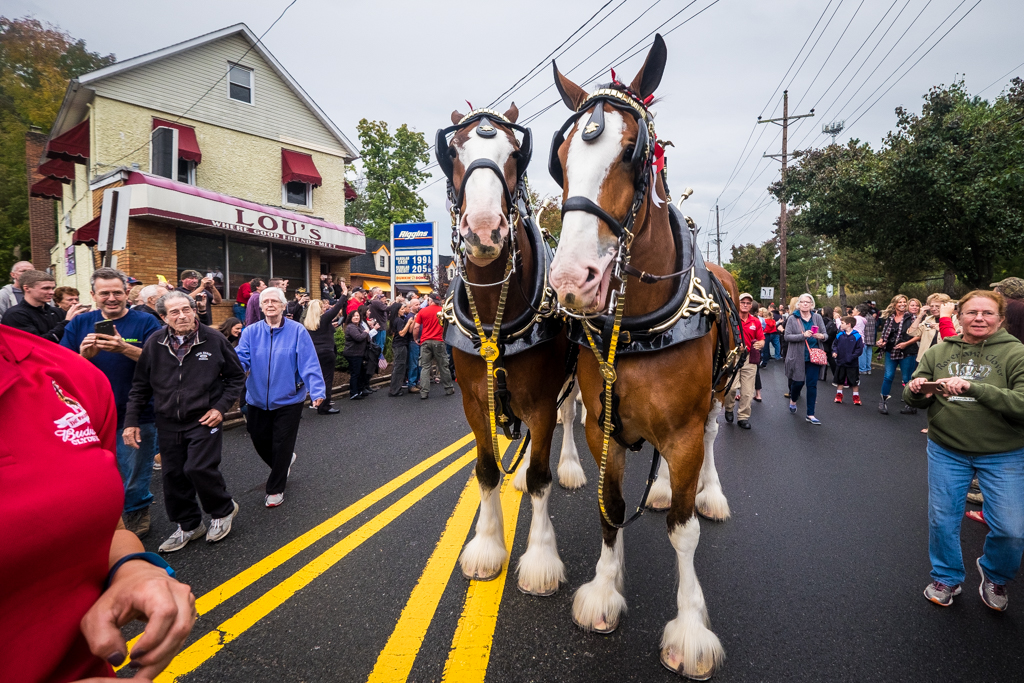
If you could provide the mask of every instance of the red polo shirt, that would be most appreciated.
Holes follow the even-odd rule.
[[[420,342],[421,344],[426,341],[441,341],[443,338],[443,332],[442,327],[438,319],[438,315],[441,311],[440,305],[432,304],[423,309],[416,315],[415,322],[421,325]]]
[[[753,348],[754,341],[764,341],[764,333],[759,317],[754,315],[748,315],[747,319],[740,322],[746,347],[750,352],[747,362],[756,363],[760,361],[760,355],[759,351]]]
[[[123,489],[115,458],[116,409],[109,381],[92,363],[63,347],[9,327],[0,327],[0,414],[9,428],[0,443],[0,622],[0,680],[53,682],[114,675],[109,665],[91,654],[79,627],[82,618],[99,597],[108,571],[110,545],[123,507]]]

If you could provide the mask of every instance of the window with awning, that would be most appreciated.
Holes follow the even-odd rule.
[[[291,182],[303,183],[318,187],[323,184],[322,178],[315,165],[311,155],[290,150],[282,149],[282,183],[287,184]]]
[[[189,126],[160,119],[153,118],[153,129],[160,127],[170,128],[178,131],[178,157],[187,161],[191,161],[197,164],[201,163],[202,155],[197,139],[195,129]]]
[[[58,180],[51,178],[45,178],[37,182],[30,187],[30,197],[47,198],[59,200],[63,200],[63,184]]]
[[[51,139],[47,146],[46,157],[53,159],[62,159],[73,163],[86,164],[90,154],[89,123],[87,119],[61,135]]]
[[[71,183],[75,176],[75,164],[71,162],[60,159],[52,159],[42,164],[38,169],[38,173],[49,178],[56,180],[61,183],[66,184]]]
[[[98,239],[100,223],[100,216],[97,216],[75,231],[71,242],[75,245],[82,245],[93,246],[98,243]]]

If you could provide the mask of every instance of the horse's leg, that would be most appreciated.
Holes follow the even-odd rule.
[[[585,425],[587,421],[587,411],[585,402],[582,399],[582,393],[577,393],[576,399],[580,405],[580,421],[581,425]]]
[[[731,514],[728,502],[723,492],[715,464],[714,453],[714,444],[719,428],[717,417],[721,402],[715,399],[706,421],[704,431],[704,457],[698,484],[696,500],[697,511],[703,516],[714,521],[724,521],[730,518]]]
[[[579,454],[574,439],[574,426],[576,411],[576,397],[579,393],[578,383],[559,409],[560,422],[563,426],[563,435],[558,467],[558,477],[560,485],[567,489],[577,489],[583,487],[586,483],[586,476],[582,467]]]
[[[661,643],[661,662],[669,669],[685,677],[697,680],[708,680],[724,659],[724,651],[718,638],[709,628],[709,620],[702,590],[696,576],[693,562],[700,535],[699,518],[694,514],[697,481],[700,469],[701,445],[695,438],[699,424],[694,429],[682,432],[665,452],[670,464],[673,493],[672,506],[667,518],[670,540],[677,554],[678,573],[677,616],[665,626]]]
[[[558,554],[555,531],[548,512],[548,503],[551,491],[550,450],[554,425],[554,415],[537,415],[531,425],[531,433],[535,435],[532,445],[532,457],[526,479],[532,506],[532,515],[527,549],[518,562],[518,587],[523,593],[540,596],[549,596],[557,591],[560,583],[565,581],[564,566]]]
[[[512,484],[515,489],[521,492],[527,492],[527,472],[531,464],[532,452],[534,445],[531,435],[531,443],[527,446],[522,460],[516,470]]]
[[[647,505],[649,509],[660,512],[666,511],[670,508],[672,499],[672,492],[669,467],[666,459],[662,457],[659,467],[657,478],[651,489]]]
[[[480,490],[481,501],[474,537],[465,547],[460,557],[462,572],[465,577],[472,580],[492,580],[501,573],[503,564],[508,556],[504,540],[504,525],[498,485],[500,478],[500,473],[494,458],[493,449],[486,423],[486,413],[471,409],[469,396],[464,398],[467,418],[476,436],[477,452],[476,476]]]
[[[584,630],[606,633],[614,631],[626,609],[624,594],[624,564],[623,531],[606,523],[602,515],[602,549],[593,580],[581,586],[574,595],[573,610],[573,621]],[[624,449],[613,441],[609,446],[608,463],[604,481],[605,491],[599,491],[598,495],[604,495],[605,507],[610,519],[619,523],[624,519],[625,505],[622,495],[621,484],[624,465]],[[603,435],[595,420],[593,424],[587,423],[588,442],[596,461],[600,456]]]

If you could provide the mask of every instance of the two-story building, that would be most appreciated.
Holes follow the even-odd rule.
[[[71,82],[49,138],[39,171],[45,178],[32,186],[31,195],[58,199],[57,243],[51,251],[51,264],[59,285],[75,286],[86,295],[92,270],[104,261],[107,244],[97,245],[105,191],[118,187],[119,213],[128,218],[124,243],[111,242],[112,264],[148,285],[163,277],[177,286],[182,270],[191,269],[213,278],[226,301],[215,311],[215,323],[230,315],[230,303],[243,283],[253,278],[288,277],[290,290],[303,285],[316,297],[320,273],[350,274],[349,259],[367,252],[363,232],[345,225],[345,164],[357,158],[357,149],[243,23],[88,73]]]

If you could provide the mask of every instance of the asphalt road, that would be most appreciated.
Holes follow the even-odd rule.
[[[268,470],[252,449],[244,428],[226,432],[223,472],[241,509],[230,536],[219,544],[193,543],[168,559],[201,600],[201,614],[185,651],[171,665],[181,682],[352,681],[384,680],[433,681],[669,681],[677,678],[659,665],[658,650],[662,627],[675,613],[675,566],[663,515],[648,514],[625,532],[628,613],[613,635],[584,634],[570,620],[572,592],[592,578],[600,547],[595,467],[578,428],[577,441],[590,484],[576,492],[555,488],[550,507],[569,583],[550,598],[528,597],[517,591],[514,580],[471,586],[451,564],[467,538],[456,508],[464,489],[475,503],[471,442],[444,450],[468,434],[459,396],[389,398],[383,390],[364,402],[339,401],[340,416],[304,415],[296,449],[299,455],[281,508],[263,508],[263,486]],[[819,382],[818,427],[787,413],[781,362],[762,370],[764,403],[755,405],[750,432],[723,423],[716,446],[719,471],[734,517],[722,525],[704,521],[695,563],[712,623],[728,654],[716,681],[1019,681],[1024,673],[1024,596],[1010,587],[1010,612],[998,615],[981,604],[974,560],[980,553],[986,528],[966,520],[962,540],[969,574],[963,594],[949,610],[930,605],[920,594],[928,581],[925,417],[876,413],[880,371],[864,379],[865,406],[834,405],[832,385]],[[629,462],[627,506],[638,501],[649,464],[649,447]],[[174,530],[162,511],[160,482],[155,479],[151,551]],[[524,496],[515,533],[512,566],[525,549],[531,510]],[[431,463],[367,501],[366,497],[441,451]]]

